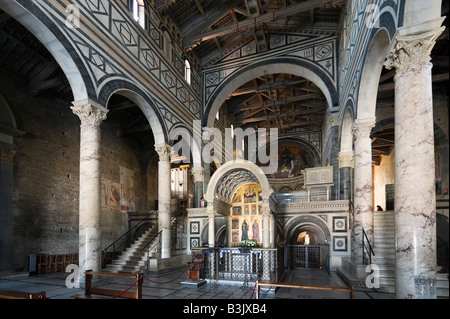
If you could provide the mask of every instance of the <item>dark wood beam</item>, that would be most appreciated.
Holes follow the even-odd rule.
[[[234,24],[226,26],[201,34],[185,37],[184,44],[185,48],[190,48],[194,44],[208,40],[244,29],[252,28],[277,19],[282,18],[321,7],[330,2],[329,0],[309,0],[279,10],[275,12],[262,14],[253,18],[249,18]]]

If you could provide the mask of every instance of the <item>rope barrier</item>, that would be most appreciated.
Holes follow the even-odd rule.
[[[250,297],[251,300],[253,296],[257,285],[258,283],[258,281],[257,281],[254,286],[253,291]],[[262,289],[258,287],[259,290],[264,293],[268,293],[272,288],[272,287],[271,285],[267,291],[265,291]],[[275,270],[275,274],[274,277],[277,278],[279,263],[277,263],[277,266]]]
[[[112,299],[115,299],[119,297],[125,293],[138,283],[139,279],[140,281],[142,277],[139,278],[128,288],[119,294],[113,297]]]
[[[177,276],[177,277],[172,280],[165,282],[158,282],[150,280],[150,279],[143,276],[138,279],[129,287],[125,290],[119,294],[113,297],[112,299],[115,299],[121,296],[128,291],[139,282],[139,281],[142,278],[149,281],[153,283],[160,284],[167,284],[172,282],[176,280],[187,271],[185,269],[184,271]]]
[[[167,284],[172,282],[176,280],[187,271],[186,269],[181,273],[174,279],[167,282],[159,282],[153,281],[145,277],[143,278],[153,283],[160,284]]]

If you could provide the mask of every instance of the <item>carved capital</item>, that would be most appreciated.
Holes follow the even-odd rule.
[[[354,167],[354,152],[343,152],[339,153],[339,168],[346,167]]]
[[[409,69],[417,67],[421,65],[426,65],[430,63],[431,59],[430,54],[438,38],[445,28],[444,26],[428,32],[418,34],[399,36],[397,38],[397,44],[395,48],[390,51],[388,58],[384,65],[387,69],[396,68],[397,74]]]
[[[366,138],[370,138],[370,134],[372,129],[375,125],[375,120],[360,120],[356,119],[354,123],[352,129],[353,134],[355,138],[355,139]]]
[[[4,148],[0,146],[0,161],[12,164],[13,162],[14,157],[16,153],[16,150],[13,148]]]
[[[73,102],[73,106],[71,108],[74,114],[76,114],[80,118],[82,126],[99,126],[107,117],[108,109],[105,108],[92,101],[87,100],[85,101],[77,101]]]
[[[193,178],[193,182],[203,182],[204,178],[204,171],[203,167],[194,167],[190,169],[191,174]]]
[[[162,144],[158,145],[155,145],[155,149],[159,156],[159,161],[162,162],[170,162],[171,156],[171,152],[172,148],[170,145],[166,144]]]

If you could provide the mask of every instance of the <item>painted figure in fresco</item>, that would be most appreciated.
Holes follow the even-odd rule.
[[[260,242],[259,229],[259,225],[257,220],[255,219],[252,226],[253,235],[253,239],[258,242]]]
[[[251,185],[250,184],[246,190],[245,189],[244,196],[244,203],[252,203],[256,202],[256,195],[255,188]]]
[[[284,176],[289,177],[293,177],[294,163],[294,157],[292,153],[286,146],[287,145],[281,145],[281,150],[279,154],[278,167],[278,173],[283,175]]]
[[[244,240],[248,240],[248,232],[249,228],[248,225],[245,220],[244,220],[242,224],[242,236],[241,240],[243,241]]]

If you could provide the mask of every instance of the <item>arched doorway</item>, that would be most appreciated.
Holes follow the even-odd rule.
[[[269,199],[272,193],[272,190],[266,176],[261,169],[254,163],[242,160],[227,162],[219,167],[209,181],[205,198],[208,202],[209,212],[209,245],[214,245],[217,233],[216,228],[212,221],[216,213],[230,218],[227,228],[228,243],[233,242],[232,235],[232,221],[233,213],[231,207],[233,207],[234,196],[237,190],[242,186],[250,183],[259,185],[261,187],[258,193],[261,198],[261,212],[265,211],[262,215],[262,222],[264,231],[262,234],[262,243],[265,248],[273,247],[275,244],[275,222],[272,214],[270,216],[270,203]],[[249,209],[249,217],[252,213]]]
[[[285,236],[287,245],[286,246],[286,258],[287,262],[286,266],[292,269],[322,269],[329,270],[330,266],[330,253],[329,244],[331,237],[330,232],[325,222],[319,218],[312,216],[300,216],[291,220],[286,227]]]

